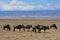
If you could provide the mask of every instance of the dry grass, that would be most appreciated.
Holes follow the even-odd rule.
[[[60,20],[51,20],[53,19],[49,20],[45,19],[46,20],[42,19],[0,19],[0,40],[60,40]],[[42,29],[42,33],[39,33],[27,32],[28,31],[24,32],[23,30],[19,32],[17,29],[16,32],[13,32],[13,30],[10,31],[2,30],[2,26],[6,24],[10,24],[11,28],[13,29],[14,24],[15,25],[22,24],[26,25],[27,24],[32,24],[34,26],[38,24],[48,25],[48,26],[52,24],[55,23],[56,23],[58,28],[57,30],[53,29],[47,30],[46,34],[45,32],[44,34]]]

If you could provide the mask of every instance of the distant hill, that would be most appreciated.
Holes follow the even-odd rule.
[[[60,10],[42,10],[38,11],[0,11],[0,18],[59,18],[60,16]]]

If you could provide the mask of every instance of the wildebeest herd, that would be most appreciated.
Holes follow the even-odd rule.
[[[32,29],[32,32],[37,32],[38,29],[38,32],[41,32],[41,30],[44,30],[45,33],[47,29],[48,30],[51,28],[57,29],[57,28],[56,24],[53,24],[49,26],[41,25],[37,25],[33,27],[33,26],[28,24],[28,25],[25,26],[20,24],[21,25],[18,25],[13,27],[13,31],[15,32],[15,29],[19,29],[20,32],[22,28],[24,32],[26,28],[27,29],[29,30]],[[3,30],[7,29],[7,30],[11,31],[11,28],[9,24],[8,24],[4,26],[3,25]]]

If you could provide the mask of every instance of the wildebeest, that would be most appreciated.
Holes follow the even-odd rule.
[[[28,29],[29,32],[31,27],[32,29],[32,25],[31,25],[27,24],[29,25],[24,26],[24,29]]]
[[[3,30],[7,29],[8,30],[10,31],[11,29],[9,24],[8,24],[4,26],[3,25]]]
[[[18,25],[14,27],[13,30],[14,31],[16,30],[14,29],[19,29],[19,32],[23,27],[23,29],[25,32],[24,25]]]
[[[50,28],[54,28],[57,29],[57,28],[56,24],[52,24],[54,25],[50,25]]]
[[[38,32],[36,30],[37,28],[39,33],[40,32],[42,31],[40,30],[44,30],[44,33],[48,28],[49,30],[49,26],[40,25],[36,25],[38,26],[33,27],[32,31],[34,32]]]

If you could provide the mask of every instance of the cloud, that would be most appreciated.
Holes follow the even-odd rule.
[[[41,5],[36,5],[33,3],[27,3],[22,1],[12,0],[9,4],[5,3],[1,3],[0,4],[2,4],[1,7],[2,5],[2,10],[30,10],[39,9],[39,6]]]
[[[51,3],[47,3],[43,8],[45,9],[52,10],[59,10],[60,9],[60,5],[56,3],[56,4]]]
[[[2,2],[0,2],[0,10],[4,11],[5,10],[9,11],[10,10],[53,10],[60,9],[60,5],[58,4],[59,5],[55,4],[55,5],[50,3],[42,4],[44,5],[40,4],[32,3],[28,3],[23,1],[13,0],[11,0],[10,3]]]

